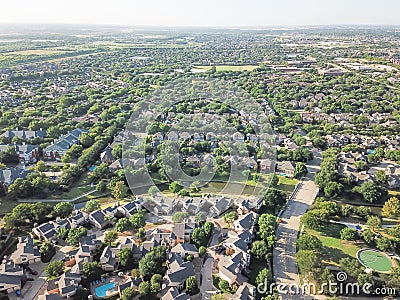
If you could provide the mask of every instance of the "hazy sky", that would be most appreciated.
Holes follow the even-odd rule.
[[[400,0],[239,0],[117,0],[6,0],[1,3],[0,23],[69,23],[139,25],[194,26],[260,26],[283,25],[305,25],[355,24],[400,25]]]

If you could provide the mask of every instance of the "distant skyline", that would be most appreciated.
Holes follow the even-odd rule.
[[[308,25],[400,25],[400,0],[336,0],[332,1],[324,0],[249,0],[245,1],[233,0],[201,0],[197,1],[187,0],[116,0],[112,1],[104,0],[16,0],[2,2],[0,23],[38,23],[85,24],[175,26],[208,26],[241,27],[285,26]]]

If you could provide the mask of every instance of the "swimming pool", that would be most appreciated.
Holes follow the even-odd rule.
[[[115,292],[115,284],[114,282],[110,282],[104,285],[99,286],[95,288],[95,292],[96,296],[100,298],[104,298]],[[113,290],[108,293],[106,292],[110,290]]]

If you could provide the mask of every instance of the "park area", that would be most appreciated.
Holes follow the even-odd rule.
[[[217,72],[220,71],[251,71],[259,67],[255,65],[218,65],[216,66],[215,67]],[[194,67],[191,71],[194,73],[200,73],[205,72],[211,70],[213,66],[194,66]]]

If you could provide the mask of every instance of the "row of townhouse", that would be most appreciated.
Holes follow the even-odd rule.
[[[207,141],[212,142],[223,141],[242,142],[247,141],[256,142],[260,142],[265,143],[271,140],[271,135],[267,133],[255,134],[245,134],[238,132],[231,134],[218,135],[218,134],[212,132],[202,133],[201,132],[195,133],[170,131],[164,135],[164,134],[159,132],[153,135],[153,140],[163,141],[164,140],[175,141],[192,140],[196,142],[200,142]]]
[[[250,246],[254,238],[254,229],[258,216],[255,212],[250,211],[250,212],[240,215],[238,219],[234,221],[230,230],[226,234],[227,238],[222,243],[223,247],[225,247],[227,255],[223,255],[218,262],[217,266],[218,270],[218,274],[220,278],[227,281],[232,286],[238,287],[237,291],[228,298],[231,299],[239,299],[254,300],[256,295],[256,291],[255,287],[248,283],[248,278],[251,255],[250,252]],[[241,209],[240,213],[244,211]]]
[[[11,293],[21,289],[28,279],[24,266],[30,263],[41,261],[41,254],[38,247],[34,243],[33,237],[28,236],[18,238],[17,248],[9,257],[5,257],[4,261],[0,266],[0,293]]]
[[[58,139],[56,140],[50,145],[43,149],[43,155],[44,159],[51,160],[61,160],[62,156],[65,155],[66,151],[71,148],[71,146],[78,143],[80,137],[83,133],[87,133],[90,131],[83,129],[77,128],[62,136]]]
[[[9,147],[10,147],[14,148],[16,153],[17,153],[19,160],[22,164],[35,163],[39,158],[39,147],[38,145],[34,145],[28,144],[23,143],[23,145],[13,144],[4,145],[0,145],[0,152],[6,151]]]

